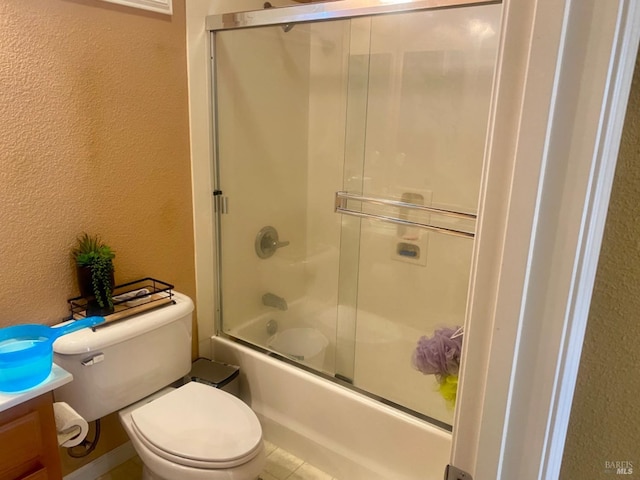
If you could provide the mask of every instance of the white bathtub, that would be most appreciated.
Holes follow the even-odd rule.
[[[340,331],[336,320],[337,310],[304,298],[291,302],[287,311],[271,309],[227,332],[231,336],[268,349],[270,337],[267,326],[270,321],[275,321],[279,332],[297,328],[314,328],[329,341],[321,362],[299,362],[331,376],[337,372],[354,379],[359,388],[449,425],[453,422],[453,410],[442,398],[437,389],[437,383],[433,376],[420,373],[411,364],[412,353],[420,336],[428,334],[441,325],[431,325],[420,331],[398,322],[394,322],[364,310],[358,310],[358,327],[343,320],[348,318],[355,322],[355,311],[345,306],[336,307],[341,314]],[[337,348],[336,341],[341,341],[342,348]],[[286,356],[286,352],[270,348]],[[350,334],[352,338],[350,344],[346,339]]]
[[[269,333],[267,326],[270,321],[275,322],[278,334],[289,329],[306,328],[314,329],[328,340],[322,364],[306,364],[320,371],[329,374],[335,371],[335,360],[336,314],[334,310],[319,307],[306,299],[299,299],[290,303],[288,310],[284,311],[269,308],[263,313],[250,320],[245,322],[226,332],[233,337],[239,338],[249,343],[268,349],[273,332]],[[282,352],[275,349],[271,349],[286,356],[286,352]]]
[[[340,480],[442,480],[451,447],[451,434],[409,415],[262,353],[221,337],[212,337],[213,359],[241,366],[241,395],[257,414],[262,423],[266,439],[302,458]]]

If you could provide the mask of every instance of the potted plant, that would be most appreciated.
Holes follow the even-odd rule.
[[[78,282],[81,295],[87,299],[87,315],[106,315],[114,312],[112,294],[114,283],[114,268],[112,260],[116,256],[112,249],[103,243],[98,235],[92,236],[85,233],[77,238],[76,247],[71,251],[76,265]]]

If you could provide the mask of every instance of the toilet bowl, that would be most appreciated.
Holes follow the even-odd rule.
[[[73,375],[73,381],[54,391],[55,400],[66,402],[89,422],[118,411],[122,424],[144,465],[143,478],[150,480],[257,480],[266,462],[260,424],[254,412],[238,398],[212,386],[196,382],[189,382],[177,388],[167,387],[184,378],[191,369],[191,335],[193,304],[188,297],[174,291],[172,304],[91,330],[86,329],[61,337],[53,345],[55,362]]]
[[[144,466],[143,480],[233,480],[256,479],[262,471],[265,461],[261,427],[255,415],[242,401],[226,392],[204,384],[191,382],[177,389],[166,389],[119,412],[120,420]]]

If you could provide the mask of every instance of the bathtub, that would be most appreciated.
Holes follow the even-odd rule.
[[[241,366],[240,389],[242,398],[251,406],[261,421],[266,439],[321,469],[339,480],[441,480],[450,455],[451,434],[428,423],[325,379],[226,338],[212,337],[213,359]]]
[[[276,348],[270,348],[274,333],[281,334],[289,330],[302,328],[316,330],[318,334],[327,339],[325,350],[322,362],[310,364],[304,361],[300,362],[319,371],[330,374],[335,370],[334,360],[335,356],[336,322],[335,317],[337,312],[316,305],[307,299],[302,298],[291,302],[285,312],[267,307],[265,312],[245,322],[226,332],[231,336],[287,356],[286,352],[280,351]],[[274,324],[275,329],[271,332],[268,327],[270,323]]]
[[[357,379],[357,387],[407,408],[425,415],[444,425],[451,425],[454,411],[442,398],[437,389],[437,384],[433,376],[426,376],[416,370],[411,364],[412,353],[419,338],[435,329],[439,325],[431,325],[421,331],[364,310],[358,310],[358,326],[349,323],[349,319],[355,320],[355,313],[351,307],[340,305],[329,309],[323,304],[304,298],[290,302],[288,310],[282,311],[271,308],[227,332],[230,336],[275,352],[331,377],[335,372],[344,373],[346,377]],[[279,334],[295,329],[312,329],[327,339],[327,345],[322,355],[322,361],[301,361],[293,355],[273,347],[271,343],[273,331],[268,328],[270,321]],[[343,320],[337,324],[336,319],[337,312]]]

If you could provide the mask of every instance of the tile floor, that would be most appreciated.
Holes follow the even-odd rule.
[[[261,480],[337,480],[312,465],[269,442],[265,442],[265,445],[267,457],[265,470],[261,476]],[[142,463],[137,456],[120,465],[96,480],[140,480],[142,477]]]
[[[265,470],[261,476],[261,480],[337,480],[312,465],[269,442],[265,442],[266,452],[267,456]]]
[[[99,477],[95,480],[142,480],[142,463],[138,456],[136,456],[116,467],[106,474]]]

